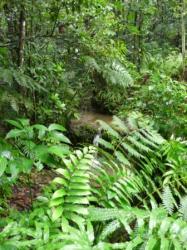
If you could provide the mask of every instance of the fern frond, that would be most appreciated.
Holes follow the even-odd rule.
[[[92,193],[95,199],[100,206],[107,207],[123,207],[132,202],[133,197],[137,195],[144,190],[144,186],[140,184],[142,183],[141,179],[129,170],[124,168],[119,162],[117,164],[115,161],[107,159],[105,162],[103,159],[101,163],[100,161],[100,166],[94,166],[93,164],[92,171]]]
[[[133,84],[133,80],[129,73],[127,71],[122,64],[117,61],[111,61],[113,62],[106,63],[104,66],[103,71],[102,69],[102,74],[104,78],[109,84],[114,85],[119,85],[125,88],[132,85]]]
[[[144,156],[139,153],[136,149],[129,144],[125,142],[122,142],[121,145],[126,151],[128,153],[132,156],[139,158],[143,158]]]
[[[127,204],[131,205],[134,199],[139,200],[143,206],[148,207],[150,206],[149,197],[155,205],[157,200],[153,197],[157,194],[161,200],[162,196],[157,185],[161,183],[153,181],[154,170],[159,169],[162,173],[165,168],[162,169],[163,165],[160,162],[158,151],[164,140],[147,122],[139,121],[139,117],[134,116],[131,120],[131,118],[127,119],[129,121],[123,121],[117,117],[114,118],[114,122],[111,126],[102,121],[100,123],[104,131],[106,131],[110,136],[107,140],[102,138],[99,142],[100,147],[104,147],[110,150],[113,154],[113,156],[106,159],[101,158],[100,163],[101,167],[94,172],[93,180],[100,188],[95,191],[98,203],[103,206],[115,207],[114,206],[122,207]],[[103,156],[103,150],[99,153]]]
[[[159,208],[149,211],[131,207],[124,207],[124,209],[108,209],[94,208],[90,207],[89,209],[90,221],[101,221],[107,223],[104,230],[103,238],[108,236],[108,234],[121,226],[125,228],[129,235],[130,239],[126,244],[127,248],[130,247],[138,246],[138,249],[154,249],[155,246],[159,249],[169,249],[169,246],[178,247],[177,249],[182,249],[186,241],[187,223],[180,219],[176,219],[172,217],[168,217],[165,210],[161,208]],[[132,222],[136,223],[135,227],[131,226]]]
[[[186,196],[182,198],[180,204],[179,211],[181,214],[184,220],[187,221],[187,196]]]
[[[100,235],[100,239],[103,240],[107,238],[107,237],[113,233],[118,229],[122,226],[121,225],[119,221],[117,220],[113,220],[113,221],[106,225]]]
[[[64,159],[63,161],[65,166],[64,170],[63,168],[57,169],[57,173],[62,176],[54,179],[54,183],[60,184],[61,188],[56,190],[53,195],[50,205],[52,208],[52,219],[56,220],[61,217],[62,223],[64,226],[63,230],[66,230],[67,225],[69,220],[74,222],[80,225],[83,221],[84,216],[88,215],[89,197],[91,193],[90,184],[89,185],[90,177],[89,170],[92,165],[94,157],[95,150],[93,147],[85,148],[82,151],[78,150],[74,154],[70,155],[70,159]]]
[[[162,203],[167,212],[171,215],[173,213],[174,205],[174,199],[171,191],[169,187],[170,186],[168,186],[164,187],[164,188],[162,196]]]
[[[102,75],[102,76],[108,84],[115,86],[120,86],[124,88],[126,88],[129,86],[133,85],[133,80],[132,78],[125,67],[118,61],[116,60],[112,60],[107,62],[107,60],[101,60],[99,61],[92,57],[88,56],[87,55],[84,59],[86,68],[90,71],[94,71],[93,70]]]

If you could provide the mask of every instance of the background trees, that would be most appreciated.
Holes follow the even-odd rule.
[[[127,72],[125,81],[125,71],[130,73],[136,82],[136,78],[140,80],[148,78],[148,62],[152,61],[158,62],[158,57],[166,56],[172,51],[184,51],[184,26],[185,21],[184,4],[179,4],[175,1],[127,1],[123,2],[101,1],[47,1],[46,3],[25,1],[6,1],[1,4],[1,52],[1,90],[2,110],[4,102],[6,107],[3,111],[7,115],[6,108],[10,107],[8,114],[13,116],[15,112],[26,115],[35,120],[42,118],[40,112],[37,108],[41,103],[45,103],[42,110],[43,120],[56,119],[57,115],[51,117],[50,106],[56,106],[56,112],[63,110],[63,105],[71,105],[71,109],[75,111],[80,105],[85,106],[80,100],[84,97],[86,105],[90,106],[87,100],[93,100],[94,105],[104,107],[100,108],[114,113],[117,106],[123,102],[119,100],[127,97],[122,89],[117,94],[116,83],[122,81],[124,86],[129,84],[129,79]],[[64,117],[72,116],[64,110],[64,111]],[[56,99],[58,95],[62,101],[61,105]],[[46,99],[46,90],[50,93]],[[181,73],[176,72],[178,79]]]

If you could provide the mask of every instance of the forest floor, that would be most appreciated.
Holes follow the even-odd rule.
[[[33,201],[39,196],[41,195],[44,188],[47,185],[53,180],[56,175],[53,170],[43,169],[43,170],[39,172],[35,172],[31,173],[31,175],[29,179],[29,183],[24,181],[24,176],[21,177],[19,182],[13,186],[12,190],[12,194],[9,200],[9,203],[11,207],[19,211],[31,209]]]

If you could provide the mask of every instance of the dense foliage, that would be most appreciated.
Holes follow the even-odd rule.
[[[185,42],[186,36],[186,0],[154,0],[115,0],[48,0],[44,1],[18,0],[1,0],[0,5],[0,190],[0,250],[29,249],[44,250],[91,250],[128,249],[126,250],[187,249],[187,88],[187,76]],[[96,123],[95,118],[83,120],[84,111],[89,116],[101,117]],[[75,132],[73,124],[79,124]]]

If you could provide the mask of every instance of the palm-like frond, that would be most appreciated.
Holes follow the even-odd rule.
[[[180,212],[184,220],[187,221],[187,196],[186,196],[182,198],[180,204],[179,212]]]
[[[114,117],[114,120],[111,126],[101,121],[100,123],[103,129],[108,135],[108,139],[99,139],[99,146],[104,149],[99,151],[101,156],[100,161],[100,165],[94,165],[92,169],[93,177],[93,193],[99,205],[106,207],[123,207],[134,203],[134,201],[139,202],[142,206],[149,207],[149,203],[150,199],[156,204],[155,195],[161,199],[162,195],[158,187],[159,182],[153,181],[153,177],[156,170],[164,171],[161,166],[159,156],[157,153],[164,140],[150,125],[137,120],[136,118],[123,121],[117,117]],[[106,153],[105,149],[110,151],[110,153]]]
[[[119,85],[125,88],[129,86],[133,85],[133,80],[129,73],[128,72],[122,64],[117,61],[113,61],[108,63],[107,62],[104,66],[104,69],[102,70],[102,74],[104,78],[107,82],[108,83],[115,86],[116,84],[117,86]]]
[[[92,57],[88,56],[86,57],[85,58],[85,65],[88,70],[91,71],[95,70],[97,73],[101,74],[107,83],[108,84],[115,86],[120,86],[124,88],[133,85],[133,80],[132,78],[125,67],[119,61],[115,60],[110,60],[110,61],[107,59],[102,61],[102,60],[99,61]]]
[[[64,159],[63,161],[66,168],[57,169],[57,173],[62,176],[54,179],[54,183],[60,184],[60,188],[55,191],[52,197],[50,205],[52,208],[52,219],[56,220],[61,217],[62,227],[65,232],[68,227],[68,220],[73,221],[79,225],[83,224],[84,218],[88,213],[89,197],[91,193],[90,186],[89,181],[90,183],[90,177],[89,170],[93,162],[93,156],[95,151],[93,147],[88,147],[90,148],[85,147],[82,151],[75,151],[75,154],[70,155],[70,159]]]
[[[141,247],[144,249],[154,249],[155,246],[159,249],[170,249],[171,245],[175,249],[183,249],[183,245],[187,239],[186,235],[187,229],[187,223],[180,219],[177,220],[171,217],[168,217],[166,213],[162,208],[158,208],[152,211],[141,210],[137,208],[127,207],[123,209],[114,209],[96,208],[90,207],[89,212],[91,221],[96,221],[105,222],[106,224],[101,235],[105,236],[106,239],[110,234],[110,233],[115,231],[119,228],[123,227],[129,235],[130,240],[126,242],[126,249],[136,246]],[[133,223],[135,226],[133,227]]]

